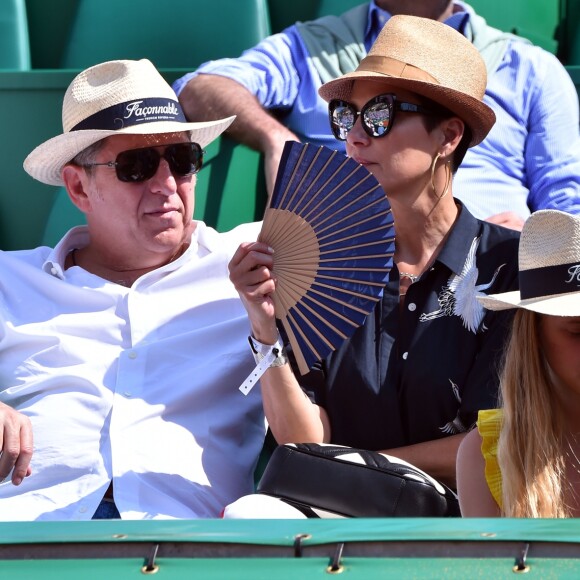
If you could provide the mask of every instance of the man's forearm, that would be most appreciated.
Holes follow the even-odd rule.
[[[294,134],[264,109],[254,95],[247,90],[243,85],[231,79],[217,75],[205,74],[200,74],[189,81],[180,94],[179,98],[187,118],[191,121],[205,121],[218,119],[236,115],[236,120],[228,130],[228,135],[252,148],[265,153],[271,146],[272,142],[282,142],[295,139]]]

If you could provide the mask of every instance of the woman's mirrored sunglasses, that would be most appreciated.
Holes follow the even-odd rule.
[[[135,183],[145,181],[153,177],[157,171],[162,157],[166,160],[172,173],[176,177],[184,177],[198,172],[202,165],[204,152],[199,144],[193,142],[154,146],[123,151],[118,154],[115,161],[86,164],[82,167],[105,166],[115,168],[117,178],[123,182]]]
[[[340,140],[345,141],[349,132],[353,127],[358,116],[360,116],[363,128],[368,135],[374,138],[383,137],[388,134],[393,124],[396,111],[426,114],[433,114],[433,111],[416,104],[397,101],[396,95],[390,94],[381,94],[370,100],[358,111],[353,104],[343,100],[332,100],[329,104],[329,118],[332,131],[335,137]]]

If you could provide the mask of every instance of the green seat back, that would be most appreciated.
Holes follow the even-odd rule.
[[[569,73],[575,85],[580,100],[580,63],[579,65],[569,66],[566,67],[567,72]]]
[[[566,3],[565,33],[565,61],[570,65],[580,66],[580,2],[577,0],[564,0]]]
[[[28,27],[29,32],[31,65],[33,69],[48,69],[59,68],[63,52],[76,11],[79,0],[26,0]]]
[[[43,233],[38,245],[54,247],[65,233],[72,227],[86,223],[85,216],[71,201],[64,187],[60,187],[56,192],[52,198],[52,204],[47,215]]]
[[[0,0],[0,69],[22,70],[26,70],[30,68],[30,55],[28,29],[25,0]]]
[[[561,16],[561,0],[466,0],[490,25],[529,39],[535,44],[555,54],[558,50],[557,31]]]
[[[268,10],[265,0],[154,0],[78,0],[76,9],[60,64],[61,68],[84,68],[107,60],[148,58],[158,67],[188,67],[192,69],[207,60],[224,56],[235,56],[244,49],[252,46],[270,33]]]
[[[259,153],[223,135],[208,146],[204,158],[204,164],[197,177],[194,217],[221,231],[226,231],[242,223],[262,220],[267,196],[264,175],[262,158]]]
[[[362,3],[362,0],[293,0],[289,2],[285,0],[268,0],[271,26],[273,32],[278,32],[298,21],[306,21],[330,14],[339,15],[351,8]]]
[[[64,93],[75,73],[71,71],[40,71],[14,72],[0,71],[0,124],[2,131],[0,142],[0,157],[2,161],[2,178],[0,182],[0,249],[18,249],[32,247],[39,244],[43,235],[47,217],[53,205],[57,189],[37,182],[24,171],[22,165],[25,158],[32,149],[43,141],[62,132],[61,110]]]

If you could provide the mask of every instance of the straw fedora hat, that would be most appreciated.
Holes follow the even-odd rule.
[[[139,61],[127,60],[110,61],[85,69],[73,79],[64,96],[62,112],[63,133],[41,144],[30,153],[24,162],[24,168],[33,178],[50,185],[63,185],[61,177],[62,168],[84,149],[102,139],[116,134],[157,134],[190,131],[192,141],[197,142],[203,148],[229,127],[235,117],[209,122],[188,123],[173,90],[149,60],[144,59]]]
[[[556,210],[541,210],[532,214],[525,223],[521,235],[519,249],[519,284],[520,290],[478,298],[485,307],[491,310],[503,310],[513,308],[522,308],[543,314],[561,316],[580,316],[580,217]]]
[[[319,89],[320,96],[327,101],[334,99],[348,100],[355,80],[383,81],[394,87],[407,90],[430,99],[451,111],[464,121],[472,133],[471,147],[483,140],[495,122],[495,115],[492,109],[482,101],[487,83],[486,66],[477,49],[462,35],[449,26],[434,20],[404,15],[396,15],[391,17],[381,31],[367,55],[360,63],[356,70],[324,84]]]

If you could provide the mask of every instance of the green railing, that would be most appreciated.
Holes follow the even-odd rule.
[[[389,578],[440,578],[448,580],[474,578],[512,579],[527,571],[526,578],[580,578],[580,522],[575,520],[447,519],[424,519],[276,520],[124,521],[10,523],[0,524],[0,576],[4,578],[76,580],[142,578],[149,574],[168,579],[197,578],[201,579],[270,580],[330,578],[337,574],[352,580],[377,580]]]

